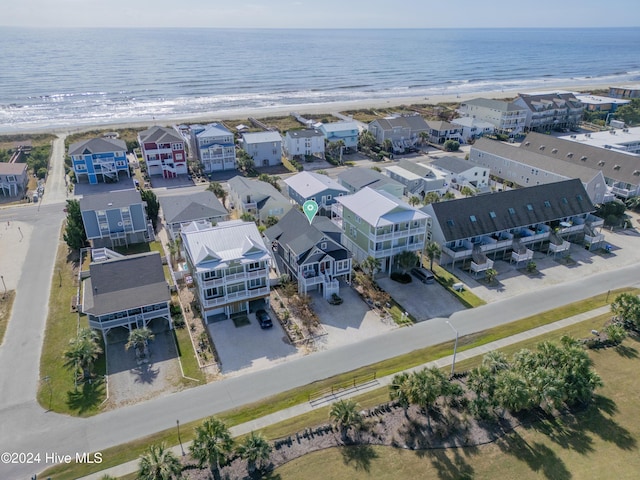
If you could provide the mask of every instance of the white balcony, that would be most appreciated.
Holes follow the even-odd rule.
[[[425,226],[421,226],[419,227],[413,227],[403,230],[394,231],[389,233],[379,234],[374,234],[372,240],[375,242],[404,238],[414,235],[425,234]]]
[[[269,294],[269,287],[261,287],[258,288],[229,293],[223,296],[203,300],[203,305],[205,308],[209,308],[228,304],[234,302],[251,299],[263,296]]]
[[[533,259],[533,251],[527,248],[524,248],[519,251],[512,251],[510,261],[517,263],[528,261],[527,262]]]
[[[594,234],[593,235],[585,234],[584,241],[584,243],[589,245],[592,246],[604,242],[605,238],[604,234],[594,232]]]
[[[493,261],[487,258],[481,263],[477,263],[474,261],[471,262],[471,269],[474,273],[478,273],[484,271],[485,271],[493,267],[494,263]]]
[[[570,249],[570,242],[566,241],[564,241],[560,244],[558,244],[550,243],[548,253],[553,253],[555,256],[555,254],[567,251]]]

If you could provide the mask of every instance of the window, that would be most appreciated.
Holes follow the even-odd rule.
[[[260,262],[252,262],[247,265],[247,270],[250,271],[256,270],[260,269]]]
[[[531,204],[527,204],[526,208],[527,208],[528,211],[533,211],[533,206]]]
[[[576,197],[579,202],[582,202],[583,201],[583,197],[579,194],[577,194]]]
[[[362,220],[361,217],[356,215],[355,218],[356,223],[360,224]]]
[[[320,245],[320,247],[322,250],[326,250],[327,248],[327,242],[322,242]]]
[[[544,203],[545,207],[549,207],[547,208],[551,207],[551,205],[549,201],[544,201]]]
[[[449,226],[454,226],[455,224],[453,219],[449,219],[448,218],[447,223]]]
[[[491,211],[489,212],[490,218],[495,219],[496,217],[496,213],[493,211]]]
[[[251,289],[259,288],[265,286],[264,282],[265,280],[263,277],[262,278],[252,279],[251,278],[248,282],[248,288]]]
[[[355,227],[351,226],[350,227],[350,236],[355,239],[357,236],[357,229]]]
[[[476,222],[477,220],[475,215],[472,215],[469,217],[471,222]]]
[[[509,214],[514,215],[515,215],[516,211],[515,213],[515,209],[510,207],[509,209],[508,207],[508,210]]]
[[[206,299],[210,299],[224,295],[223,294],[223,288],[221,287],[213,287],[215,288],[211,288],[205,289],[205,297]]]
[[[566,197],[563,197],[561,200],[563,204],[568,204],[568,201]]]

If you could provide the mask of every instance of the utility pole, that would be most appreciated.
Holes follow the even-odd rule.
[[[185,456],[185,450],[184,452],[182,441],[181,442],[180,429],[179,427],[180,425],[178,418],[176,421],[178,435],[178,439],[180,444],[182,456]]]
[[[455,375],[454,374],[455,365],[456,357],[458,342],[459,334],[458,330],[454,328],[452,324],[447,320],[446,321],[446,322],[451,328],[455,333],[455,340],[453,357],[451,371],[451,376]]]

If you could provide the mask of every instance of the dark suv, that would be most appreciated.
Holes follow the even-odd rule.
[[[256,311],[256,317],[259,323],[261,328],[264,329],[271,328],[273,325],[272,321],[268,313],[263,309],[260,309]]]
[[[430,271],[420,268],[416,267],[411,269],[411,274],[424,284],[430,284],[434,282],[434,274]]]

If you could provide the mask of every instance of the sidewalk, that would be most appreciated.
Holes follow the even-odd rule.
[[[339,396],[333,395],[316,400],[312,403],[308,402],[301,404],[276,412],[246,423],[230,427],[230,431],[233,437],[249,433],[328,405],[339,399],[358,395],[364,392],[389,385],[396,373],[369,383],[365,386],[358,386],[350,392],[342,392]],[[539,327],[477,347],[456,353],[456,361],[462,360],[485,354],[490,351],[498,349],[572,325],[606,313],[610,311],[610,307],[607,305],[602,307]],[[105,475],[110,475],[117,478],[138,471],[139,459],[125,463],[84,477],[78,480],[98,480]],[[428,363],[411,368],[405,371],[411,372],[434,366],[439,368],[450,366],[453,360],[453,354]],[[177,445],[171,448],[174,454],[178,457],[182,456],[181,446]],[[185,442],[182,446],[187,453],[191,442]]]

